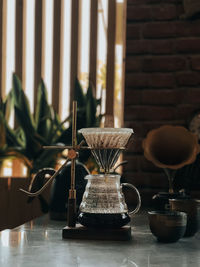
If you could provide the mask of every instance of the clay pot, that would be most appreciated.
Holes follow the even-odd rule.
[[[186,213],[182,212],[162,211],[150,211],[152,212],[148,212],[149,223],[150,229],[152,233],[157,239],[159,242],[163,242],[167,243],[179,241],[178,240],[183,237],[186,229],[187,217]]]
[[[181,211],[186,213],[187,215],[187,222],[186,231],[184,236],[186,237],[190,237],[195,235],[195,234],[200,228],[200,200],[194,199],[171,199],[169,200],[170,204],[170,207],[172,211]]]

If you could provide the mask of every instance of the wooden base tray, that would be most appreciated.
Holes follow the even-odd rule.
[[[131,240],[131,227],[128,225],[122,227],[118,229],[111,229],[87,228],[77,223],[76,227],[70,227],[66,226],[62,231],[62,235],[63,239],[78,239],[97,240],[105,240],[122,241]]]

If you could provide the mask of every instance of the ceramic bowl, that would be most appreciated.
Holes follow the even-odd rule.
[[[177,241],[184,236],[186,228],[187,218],[187,217],[186,213],[182,212],[172,211],[151,211],[149,212],[148,213],[149,223],[150,229],[152,233],[157,239],[159,242],[163,242],[167,243],[171,242],[175,242]]]
[[[185,212],[187,215],[187,220],[186,231],[184,235],[185,237],[189,237],[193,236],[197,233],[200,228],[200,200],[194,199],[171,199],[169,201],[170,203],[170,207],[172,211],[178,211]]]

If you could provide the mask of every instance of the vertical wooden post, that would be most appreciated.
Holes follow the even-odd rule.
[[[24,47],[23,37],[23,33],[24,15],[23,17],[24,1],[22,0],[16,0],[16,14],[15,27],[16,25],[15,32],[15,72],[22,81],[23,75],[23,52],[25,48]],[[22,82],[23,84],[23,81]]]
[[[26,66],[25,62],[26,48],[26,37],[25,39],[26,25],[25,21],[26,15],[26,1],[22,0],[16,0],[16,9],[15,30],[15,73],[17,74],[22,83],[23,90],[24,88],[26,76],[26,70],[25,72]],[[21,162],[17,159],[14,159],[12,163],[12,175],[20,177],[22,174],[22,166]],[[15,127],[17,124],[15,120],[15,122]]]
[[[72,108],[72,100],[74,100],[74,92],[75,80],[78,75],[78,66],[79,46],[78,47],[79,40],[79,0],[74,0],[72,1],[71,16],[71,49],[70,68],[70,104],[71,102],[70,111]]]
[[[90,13],[90,47],[89,54],[90,52],[89,59],[89,84],[91,84],[96,91],[97,70],[97,42],[98,24],[98,0],[91,0]],[[96,92],[97,91],[94,92],[94,96]]]
[[[121,112],[121,124],[123,127],[124,123],[124,99],[125,83],[125,65],[126,49],[126,29],[127,7],[127,0],[124,0],[123,7],[123,23],[122,27],[123,31],[122,41],[123,49],[123,55],[122,72],[122,90],[121,88],[122,93],[122,97],[121,101],[122,105]]]
[[[69,193],[68,204],[68,212],[67,216],[68,226],[71,227],[75,227],[76,223],[76,198],[75,179],[75,175],[76,154],[75,150],[74,150],[75,154],[75,155],[72,159],[71,157],[71,181]],[[72,128],[72,149],[74,149],[75,149],[77,144],[76,132],[77,114],[77,102],[75,101],[73,101],[73,109]]]
[[[1,41],[2,45],[1,50],[1,63],[0,61],[1,67],[1,75],[0,73],[1,79],[1,95],[3,99],[5,97],[6,79],[6,68],[7,64],[6,62],[7,44],[7,0],[1,0],[2,2],[2,15],[0,19],[2,24],[2,35],[0,38],[2,38]]]
[[[43,10],[44,0],[35,0],[35,43],[34,68],[34,111],[36,107],[37,97],[37,91],[39,83],[41,79],[42,73],[42,56],[43,38],[44,34],[43,29]]]
[[[60,101],[61,97],[60,75],[60,70],[61,46],[61,6],[62,8],[61,0],[58,0],[54,1],[54,10],[53,37],[53,78],[52,87],[53,85],[52,92],[52,104],[56,112],[60,113],[59,112],[61,109]]]
[[[106,115],[113,117],[114,115],[114,94],[115,74],[115,48],[116,28],[116,0],[109,0],[108,3],[108,20],[107,41],[107,62],[106,83]]]
[[[2,92],[2,56],[3,52],[2,49],[3,35],[2,37],[3,31],[3,0],[0,0],[0,96],[1,98],[3,93]]]
[[[61,113],[62,107],[62,101],[61,101],[63,90],[66,90],[66,88],[63,88],[63,77],[64,73],[63,69],[64,59],[64,17],[64,10],[65,0],[62,0],[61,4],[61,8],[60,27],[61,27],[60,32],[60,73],[59,77],[60,81],[60,88],[61,94],[60,92],[59,106],[59,110]]]

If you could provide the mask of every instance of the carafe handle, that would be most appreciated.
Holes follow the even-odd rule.
[[[132,189],[136,192],[138,200],[138,203],[136,207],[133,211],[128,212],[129,215],[134,214],[138,212],[141,206],[141,198],[140,194],[138,190],[134,185],[127,183],[122,183],[121,186],[123,186],[128,187]]]

